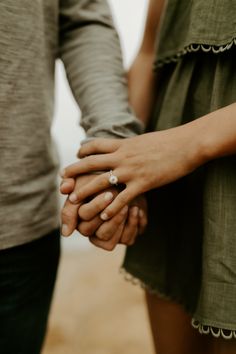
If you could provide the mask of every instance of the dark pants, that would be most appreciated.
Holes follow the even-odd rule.
[[[56,230],[40,239],[24,245],[0,251],[0,354],[36,354],[40,353],[46,330],[48,314],[52,297],[59,259],[60,247],[60,242],[59,231]]]

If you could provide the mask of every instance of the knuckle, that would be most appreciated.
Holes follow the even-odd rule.
[[[111,236],[112,236],[110,232],[108,231],[102,231],[102,232],[100,231],[99,233],[99,230],[96,234],[97,237],[101,240],[107,241],[110,240]]]
[[[104,209],[105,205],[103,205],[103,200],[96,198],[90,203],[89,208],[89,213],[93,215],[95,214],[95,215],[99,213],[100,211]]]
[[[91,225],[83,223],[81,223],[78,227],[78,231],[82,234],[86,236],[92,236],[94,232],[93,227]]]
[[[123,221],[125,219],[125,215],[119,214],[118,214],[112,219],[113,227],[115,227],[117,230],[118,225],[119,227],[120,225]]]
[[[113,232],[109,230],[109,231],[104,232],[103,236],[104,240],[108,241],[109,240],[111,239],[114,233],[115,232]]]
[[[69,219],[74,217],[75,215],[74,211],[71,209],[67,207],[64,207],[61,212],[61,215],[63,219]]]
[[[93,169],[94,167],[94,157],[93,156],[89,156],[83,159],[86,160],[87,167],[90,169]]]
[[[101,189],[103,189],[107,188],[107,183],[108,185],[107,179],[104,179],[103,177],[98,179],[97,184]]]
[[[80,189],[76,192],[77,196],[77,200],[83,200],[84,198],[84,191],[81,189]]]
[[[91,218],[90,214],[85,206],[83,208],[82,206],[79,210],[78,214],[81,219],[87,221],[89,221]]]
[[[103,240],[103,231],[100,229],[103,227],[99,228],[95,233],[95,235],[99,240]]]
[[[116,243],[114,242],[109,242],[111,243],[107,243],[105,246],[107,251],[111,251],[110,252],[114,250],[116,246]]]

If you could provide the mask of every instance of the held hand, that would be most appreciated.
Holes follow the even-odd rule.
[[[68,197],[62,209],[61,213],[62,229],[61,231],[63,236],[70,236],[75,229],[77,229],[79,215],[78,214],[79,208],[82,203],[72,203]],[[75,180],[71,178],[69,179],[63,179],[60,189],[63,194],[67,194],[74,190],[74,189],[78,191],[91,181],[97,176],[94,175],[84,175],[76,178]],[[95,197],[95,203],[93,203],[93,209],[94,213],[91,218],[95,215],[100,213],[111,201],[116,192],[115,187],[112,192],[111,188],[108,190],[99,194],[99,196]],[[98,215],[97,219],[99,219],[101,225],[102,221]]]
[[[78,230],[85,236],[89,237],[91,243],[99,247],[109,251],[113,250],[118,243],[126,245],[130,245],[134,243],[137,235],[143,233],[147,223],[147,206],[145,196],[141,196],[137,198],[130,204],[129,209],[125,207],[116,215],[108,221],[103,222],[99,216],[95,216],[91,221],[81,221],[78,226]],[[94,208],[93,203],[95,206],[95,199],[87,204],[83,204],[80,208],[79,213],[81,215],[86,219],[91,216]]]
[[[127,186],[102,213],[100,218],[107,220],[117,214],[123,207],[131,202],[131,200],[149,190],[171,182],[191,172],[202,163],[198,157],[198,152],[194,145],[195,140],[190,128],[187,125],[163,131],[145,134],[137,137],[119,140],[107,139],[96,139],[82,146],[80,153],[82,160],[66,168],[63,172],[63,178],[69,178],[75,175],[98,170],[113,170],[114,175],[117,176],[119,182]],[[96,177],[75,195],[72,196],[79,203],[89,196],[99,192],[109,187],[109,171]],[[87,156],[92,154],[97,154],[93,156]]]
[[[118,242],[127,245],[129,245],[133,243],[137,235],[137,231],[139,226],[139,232],[143,232],[147,222],[145,213],[146,207],[145,200],[141,198],[131,204],[130,208],[126,207],[109,221],[104,223],[99,216],[99,214],[119,192],[117,188],[112,187],[94,197],[92,200],[84,204],[73,204],[68,198],[62,210],[62,234],[65,236],[69,236],[76,228],[82,235],[90,237],[91,243],[106,250],[112,250]],[[60,189],[63,194],[67,194],[74,190],[76,191],[83,187],[87,182],[94,178],[94,175],[90,176],[81,176],[76,178],[75,180],[71,178],[62,181]],[[79,218],[81,221],[77,226]]]

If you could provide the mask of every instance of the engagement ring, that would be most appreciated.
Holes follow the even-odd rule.
[[[117,185],[118,183],[118,178],[115,174],[114,176],[112,169],[109,173],[110,175],[108,179],[109,183],[112,185]]]

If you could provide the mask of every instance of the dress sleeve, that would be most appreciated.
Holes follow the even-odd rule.
[[[142,123],[135,117],[129,106],[128,101],[127,84],[123,67],[122,58],[119,40],[117,33],[114,27],[108,3],[104,0],[61,0],[60,4],[59,27],[60,25],[59,38],[59,56],[63,61],[70,86],[74,96],[79,105],[82,112],[81,124],[85,130],[88,137],[107,137],[126,138],[141,133],[143,129]]]

